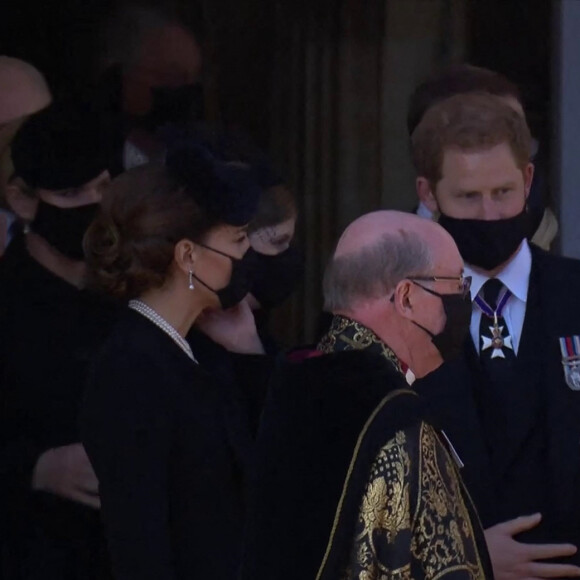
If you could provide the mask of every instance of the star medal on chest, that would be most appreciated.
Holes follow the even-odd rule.
[[[502,313],[509,299],[512,294],[510,290],[506,288],[497,301],[497,306],[494,310],[481,296],[476,296],[474,301],[478,306],[484,315],[493,320],[493,325],[489,326],[490,336],[481,336],[482,345],[481,352],[492,349],[491,358],[505,358],[504,348],[513,350],[513,345],[511,335],[503,336],[504,326],[499,324],[498,319],[502,317]]]

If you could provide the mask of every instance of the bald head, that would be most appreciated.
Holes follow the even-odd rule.
[[[450,235],[436,223],[412,214],[393,211],[377,211],[360,217],[348,226],[339,240],[333,257],[326,271],[324,283],[325,309],[334,312],[348,311],[358,303],[388,296],[401,280],[414,275],[427,275],[448,260],[462,261]]]
[[[41,73],[31,65],[21,60],[5,56],[0,56],[0,125],[6,124],[39,111],[47,106],[51,100],[51,95],[47,84]]]
[[[353,254],[378,243],[386,236],[396,236],[404,232],[409,232],[421,239],[430,247],[445,238],[451,239],[449,235],[439,226],[435,222],[421,218],[413,214],[395,211],[376,211],[362,216],[350,224],[339,239],[335,253],[335,257]]]
[[[194,36],[182,26],[178,24],[170,24],[151,31],[145,36],[139,53],[140,65],[146,69],[164,77],[158,80],[160,84],[179,85],[197,82],[200,76],[202,61],[200,48]]]

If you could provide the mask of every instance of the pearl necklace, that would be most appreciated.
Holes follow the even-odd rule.
[[[190,346],[184,338],[162,317],[153,309],[143,302],[139,300],[130,300],[128,306],[132,309],[138,312],[153,323],[167,334],[183,351],[193,362],[198,363],[193,354]]]

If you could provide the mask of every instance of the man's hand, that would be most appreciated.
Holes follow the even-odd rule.
[[[575,565],[542,563],[537,561],[570,556],[576,554],[577,548],[570,544],[527,544],[516,541],[513,537],[537,526],[541,520],[541,514],[528,515],[495,525],[484,532],[493,567],[494,575],[496,580],[535,580],[545,578],[557,578],[580,577],[580,568]]]
[[[32,485],[33,490],[49,492],[96,509],[100,509],[100,500],[98,494],[98,481],[82,444],[78,443],[47,450],[37,461],[33,474]]]
[[[264,349],[257,332],[255,321],[252,311],[246,299],[237,305],[227,310],[206,311],[197,319],[196,324],[199,329],[213,340],[231,352],[243,354],[264,354]]]

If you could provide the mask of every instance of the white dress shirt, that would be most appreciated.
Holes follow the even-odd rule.
[[[515,353],[517,354],[521,337],[525,314],[532,260],[531,252],[527,240],[524,240],[516,255],[496,277],[511,291],[512,295],[508,300],[502,314],[507,325],[508,332],[511,337]],[[489,278],[482,273],[474,271],[467,263],[465,269],[465,276],[472,276],[471,293],[471,301],[477,296],[484,284]],[[482,312],[478,306],[472,302],[473,308],[470,329],[471,335],[477,352],[479,353],[480,345],[480,334],[479,329]]]

